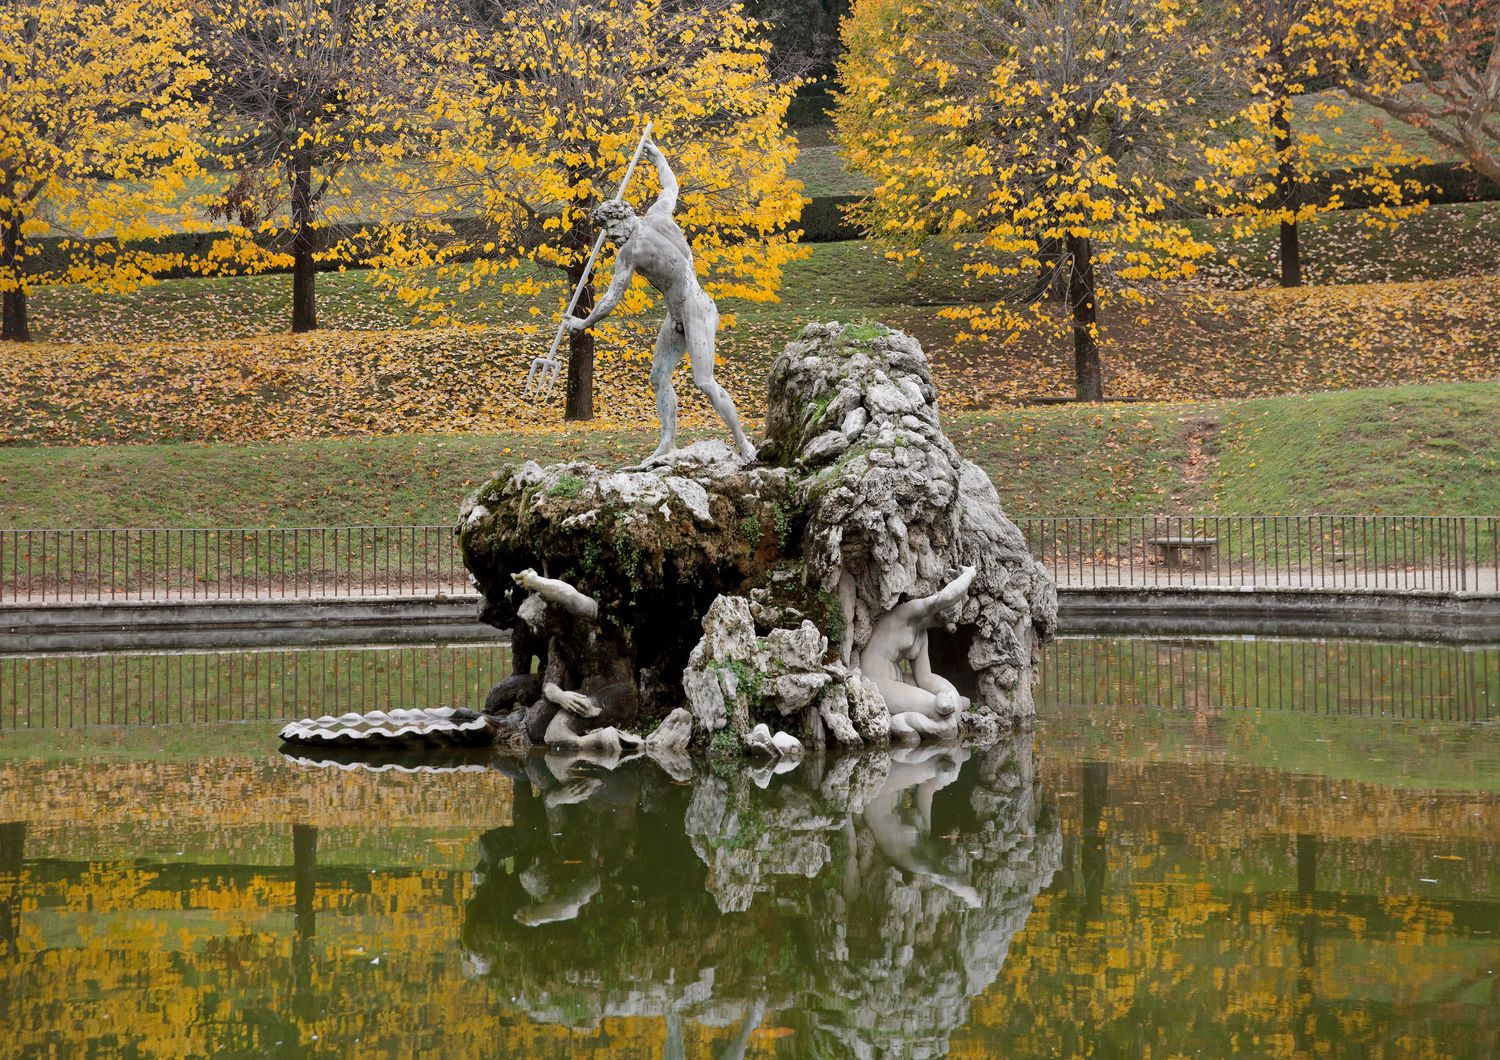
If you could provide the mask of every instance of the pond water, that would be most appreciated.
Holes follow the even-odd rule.
[[[75,692],[120,719],[152,702],[162,724],[32,728],[0,735],[0,1014],[9,1053],[706,1056],[1293,1055],[1487,1056],[1500,1052],[1500,731],[1493,719],[1493,648],[1456,657],[1410,646],[1391,674],[1422,671],[1421,700],[1374,678],[1365,700],[1335,678],[1341,664],[1374,667],[1380,647],[1306,643],[1241,660],[1229,642],[1062,642],[1037,733],[982,749],[836,757],[775,769],[639,758],[616,766],[554,756],[436,758],[366,767],[279,754],[269,722],[195,722],[215,670],[264,691],[269,653],[116,658],[113,700],[104,673],[74,659],[73,684],[29,699],[64,718]],[[425,685],[395,653],[364,660],[367,696],[457,696],[489,679],[473,647],[430,650]],[[338,688],[360,655],[282,658],[287,702],[310,702],[317,658]],[[1326,677],[1235,685],[1231,675],[1285,669],[1288,659]],[[150,669],[184,677],[173,694],[139,680]],[[245,695],[245,716],[274,710],[260,693]],[[1258,710],[1222,707],[1259,686]]]

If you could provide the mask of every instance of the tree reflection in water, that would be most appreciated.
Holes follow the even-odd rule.
[[[767,1011],[796,1034],[800,1052],[835,1055],[944,1055],[951,1031],[967,1022],[970,1001],[996,981],[1013,936],[1023,928],[1035,897],[1059,868],[1062,840],[1056,815],[1039,794],[1030,735],[978,751],[936,748],[809,760],[790,770],[719,763],[702,767],[692,784],[641,757],[609,769],[547,755],[506,762],[515,782],[513,822],[483,834],[476,888],[466,910],[461,938],[468,967],[533,1020],[587,1029],[618,1016],[666,1017],[669,1053],[681,1053],[683,1021],[738,1030],[727,1055],[738,1055]]]
[[[706,1056],[989,1055],[1500,1055],[1500,777],[1494,727],[1223,711],[1201,733],[1191,713],[1115,707],[1048,714],[1034,759],[1029,741],[984,752],[809,759],[793,768],[661,759],[605,763],[447,751],[383,762],[267,755],[263,728],[206,726],[175,751],[161,729],[7,735],[0,743],[0,1022],[16,1055],[308,1055]]]

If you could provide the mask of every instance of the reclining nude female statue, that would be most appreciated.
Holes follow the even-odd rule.
[[[650,379],[655,392],[660,428],[660,443],[645,464],[674,450],[677,424],[677,398],[672,382],[673,371],[687,353],[695,385],[702,391],[731,432],[736,450],[744,460],[753,460],[757,452],[742,430],[732,398],[714,378],[715,346],[719,315],[716,305],[698,282],[690,246],[673,218],[679,185],[662,151],[651,141],[645,147],[657,166],[662,192],[640,218],[625,201],[612,198],[594,209],[593,219],[617,250],[611,283],[587,317],[569,316],[564,324],[574,332],[585,330],[607,317],[621,300],[637,271],[664,296],[668,312],[657,337]]]
[[[958,713],[968,705],[952,683],[932,671],[928,645],[928,630],[943,622],[942,614],[964,597],[976,575],[976,568],[968,566],[939,591],[929,596],[901,603],[876,621],[860,657],[860,668],[880,689],[890,716],[890,733],[893,743],[916,743],[923,739],[955,739],[958,734]],[[912,682],[908,682],[901,668],[902,662],[910,663]]]
[[[599,604],[566,582],[541,576],[530,569],[511,575],[514,582],[531,593],[518,610],[518,617],[536,632],[549,637],[541,701],[531,709],[540,712],[535,725],[548,747],[618,755],[641,747],[642,738],[619,727],[619,723],[633,722],[639,704],[627,665],[598,632]]]

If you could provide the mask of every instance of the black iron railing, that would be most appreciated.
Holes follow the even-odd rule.
[[[283,648],[155,652],[67,653],[0,655],[0,730],[106,724],[168,724],[218,721],[275,720],[396,708],[478,707],[493,684],[509,672],[509,649],[502,643],[477,644]]]
[[[450,526],[409,525],[269,528],[129,528],[0,530],[0,603],[144,602],[460,595],[473,593]]]
[[[1082,516],[1025,518],[1018,520],[1028,545],[1062,587],[1134,586],[1281,587],[1457,592],[1496,592],[1500,557],[1500,516],[1275,515],[1175,515],[1171,516]]]
[[[1017,519],[1028,546],[1062,587],[1142,586],[1273,587],[1500,593],[1500,516],[1174,515],[1033,517]],[[473,594],[450,526],[411,525],[273,528],[121,528],[0,530],[0,604],[31,604],[465,596]]]

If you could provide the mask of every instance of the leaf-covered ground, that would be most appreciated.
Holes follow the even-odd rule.
[[[95,444],[197,440],[229,442],[420,433],[485,433],[554,430],[562,421],[562,385],[557,385],[547,405],[519,400],[536,341],[502,329],[477,332],[464,330],[328,331],[311,335],[125,344],[54,344],[0,351],[0,441],[52,444]],[[614,428],[656,422],[646,363],[615,359],[601,361],[595,372],[599,392],[597,428]],[[719,371],[722,382],[737,394],[755,391],[744,364],[730,364]],[[704,424],[712,413],[704,401],[683,401],[681,423]],[[696,394],[684,371],[677,385]]]
[[[961,450],[987,468],[1008,511],[1016,515],[1206,511],[1257,513],[1295,512],[1482,513],[1500,509],[1500,387],[1477,383],[1206,403],[1043,407],[945,415],[945,428]],[[0,528],[104,525],[215,526],[391,524],[448,524],[455,516],[460,498],[501,465],[527,457],[545,461],[578,458],[621,466],[645,455],[654,444],[653,430],[570,430],[543,433],[401,436],[230,445],[188,444],[97,447],[0,447]],[[714,434],[695,429],[688,439]]]
[[[79,288],[43,289],[32,298],[37,344],[0,347],[0,443],[56,445],[195,440],[239,442],[361,435],[552,430],[561,426],[561,395],[541,407],[518,400],[531,359],[545,349],[545,339],[524,333],[525,307],[500,305],[481,294],[465,295],[459,315],[484,329],[417,329],[365,272],[320,276],[319,309],[325,331],[302,337],[284,333],[290,278],[281,275],[165,282],[130,295],[101,295]],[[1144,310],[1106,309],[1106,389],[1111,397],[1161,401],[1206,400],[1500,377],[1500,234],[1500,204],[1435,207],[1391,233],[1372,238],[1353,214],[1334,215],[1307,227],[1308,272],[1315,285],[1287,292],[1271,285],[1268,235],[1228,241],[1194,284],[1166,289]],[[821,244],[789,268],[779,304],[723,303],[738,321],[721,335],[719,373],[751,421],[758,415],[767,364],[807,320],[876,319],[913,331],[927,348],[949,408],[988,408],[1072,394],[1072,353],[1068,334],[1031,335],[1018,342],[956,338],[957,329],[940,311],[982,295],[965,287],[952,255],[937,254],[920,274],[890,263],[865,243]],[[596,425],[606,428],[653,425],[656,407],[647,382],[648,339],[599,357]],[[713,416],[683,372],[679,378],[685,425],[709,425]]]

